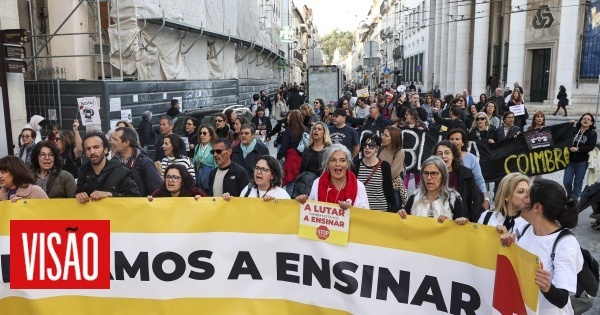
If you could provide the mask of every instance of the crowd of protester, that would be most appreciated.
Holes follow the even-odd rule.
[[[356,95],[356,86],[348,85],[344,95],[333,104],[325,104],[321,98],[308,102],[304,85],[283,84],[271,100],[264,91],[254,95],[250,109],[254,116],[250,122],[231,109],[215,116],[211,124],[200,125],[194,117],[185,120],[185,135],[173,134],[173,118],[180,114],[176,100],[165,114],[159,118],[159,134],[152,133],[151,112],[145,112],[137,130],[130,123],[123,121],[107,134],[91,132],[81,137],[77,119],[70,130],[63,130],[54,123],[46,140],[42,141],[37,116],[20,133],[21,145],[17,155],[0,158],[0,200],[48,198],[75,198],[82,203],[113,197],[145,196],[151,201],[155,198],[217,196],[229,200],[233,197],[261,198],[265,201],[294,198],[301,203],[312,200],[339,204],[341,208],[355,207],[398,213],[403,220],[417,215],[442,221],[451,220],[461,225],[471,221],[494,226],[505,234],[502,239],[507,245],[516,242],[539,256],[548,268],[540,269],[536,282],[541,289],[542,309],[564,309],[570,292],[574,292],[572,281],[566,280],[581,270],[579,247],[574,238],[560,244],[561,258],[550,262],[542,245],[552,242],[554,231],[576,226],[577,201],[588,166],[588,152],[594,149],[597,139],[594,116],[588,112],[574,122],[570,161],[564,175],[564,187],[542,179],[531,180],[522,174],[510,174],[495,185],[495,201],[491,203],[478,159],[466,150],[468,141],[481,140],[491,143],[522,136],[529,115],[526,110],[514,114],[509,107],[524,105],[522,90],[518,85],[505,95],[500,87],[491,95],[481,94],[476,104],[468,92],[442,96],[438,87],[425,95],[407,88],[379,86],[371,95]],[[405,172],[402,129],[446,131],[446,138],[435,145],[431,157],[422,162],[416,175]],[[532,118],[528,131],[545,127],[545,114],[537,111]],[[411,174],[415,181],[416,192],[410,196],[407,189]],[[270,155],[268,144],[271,140],[277,149],[275,157]],[[152,143],[156,152],[153,160],[146,153]]]

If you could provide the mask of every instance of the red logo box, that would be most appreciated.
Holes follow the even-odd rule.
[[[110,289],[110,220],[11,220],[10,225],[10,289]]]

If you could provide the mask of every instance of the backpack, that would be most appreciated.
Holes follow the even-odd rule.
[[[301,153],[303,153],[305,149],[308,145],[309,140],[310,136],[307,132],[303,132],[302,136],[299,143],[297,147],[297,150]]]
[[[600,266],[587,249],[580,248],[583,258],[583,263],[582,270],[577,275],[577,287],[575,295],[571,297],[571,304],[575,311],[575,314],[581,314],[590,309],[597,295],[600,281]],[[569,229],[561,229],[552,247],[551,258],[554,262],[555,253],[555,249],[559,241],[564,237],[571,235],[575,236]],[[525,234],[525,232],[531,224],[527,224],[524,228],[521,236]]]

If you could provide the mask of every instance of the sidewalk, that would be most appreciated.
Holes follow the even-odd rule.
[[[564,118],[563,114],[564,112],[562,108],[559,111],[556,117],[553,117],[552,115],[556,109],[555,105],[546,104],[542,103],[525,103],[530,119],[531,119],[536,111],[543,111],[546,115],[548,120],[550,115],[553,120],[563,120],[567,121],[572,119],[573,120],[577,120],[585,113],[591,113],[592,115],[596,115],[596,104],[592,104],[578,105],[575,104],[567,106],[568,116]]]

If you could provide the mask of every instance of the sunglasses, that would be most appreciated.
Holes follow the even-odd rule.
[[[210,154],[214,155],[215,153],[219,155],[220,155],[225,151],[227,150],[221,149],[212,149],[214,150],[210,150]]]
[[[221,119],[219,119],[221,120],[217,119],[216,122],[220,123],[225,121]]]
[[[477,121],[486,120],[486,118],[482,117],[477,117],[476,119]]]
[[[366,143],[361,146],[364,148],[368,147],[370,149],[374,149],[376,146],[376,144],[371,142],[372,143]]]
[[[210,134],[207,132],[201,132],[200,134],[205,136]]]
[[[194,124],[192,123],[186,123],[186,126],[190,126]]]

